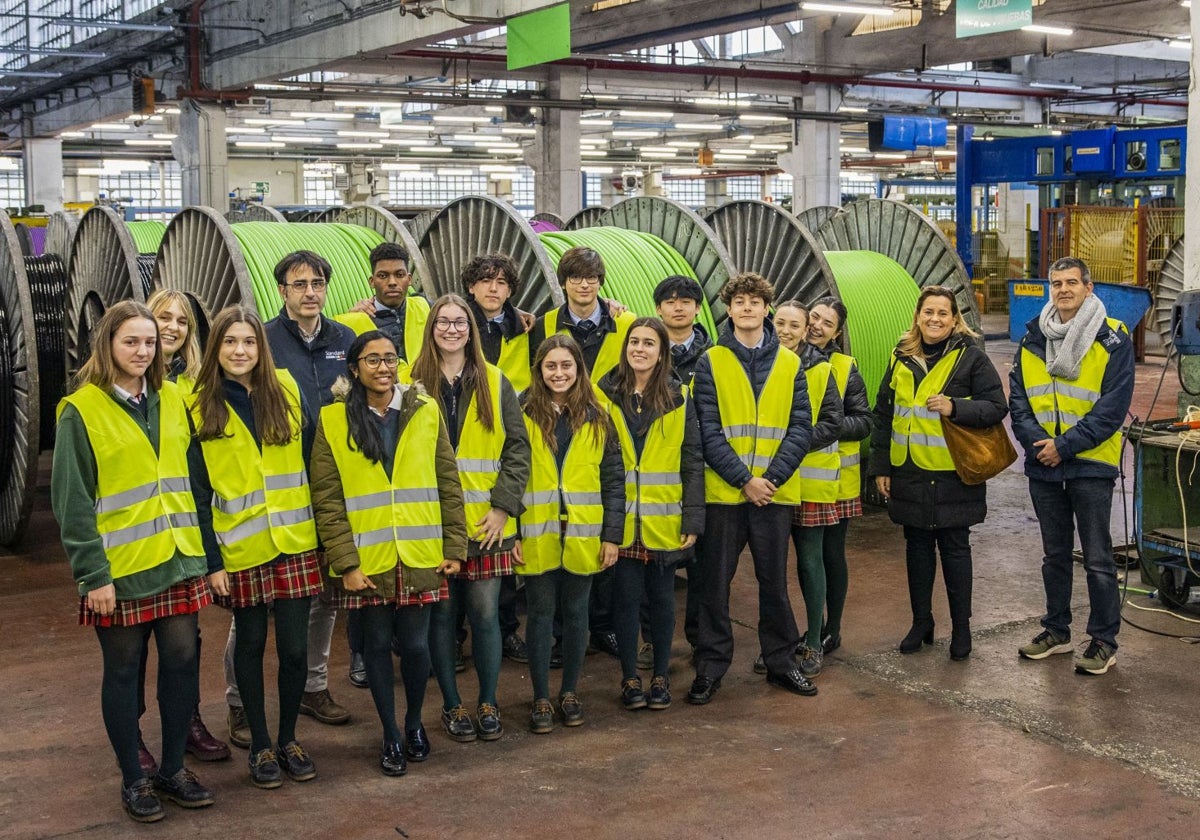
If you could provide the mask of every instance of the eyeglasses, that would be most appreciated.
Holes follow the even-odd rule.
[[[314,279],[310,281],[298,280],[288,283],[281,284],[298,293],[303,293],[310,288],[315,292],[319,292],[325,290],[329,282],[324,279]]]
[[[434,319],[434,325],[436,329],[443,332],[447,332],[452,329],[459,332],[466,332],[469,328],[469,321],[466,319],[455,319],[453,320],[441,317]]]
[[[382,364],[388,368],[396,368],[400,358],[394,354],[381,355],[377,354],[372,354],[359,357],[357,361],[362,364],[371,369],[378,369]]]
[[[393,272],[390,272],[381,270],[374,273],[373,278],[380,282],[386,282],[389,278],[393,278],[399,281],[403,281],[411,277],[410,272],[405,269],[401,269]]]
[[[569,277],[565,280],[568,285],[579,286],[597,286],[601,285],[601,280],[597,277]]]

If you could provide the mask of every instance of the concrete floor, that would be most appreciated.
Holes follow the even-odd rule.
[[[163,836],[230,839],[293,831],[304,837],[514,838],[535,836],[704,838],[881,837],[1025,838],[1034,836],[1195,838],[1200,820],[1200,728],[1196,724],[1198,648],[1125,626],[1117,667],[1099,679],[1075,675],[1068,656],[1037,663],[1018,660],[1015,648],[1036,633],[1042,605],[1039,542],[1023,479],[1015,467],[989,484],[991,516],[975,533],[975,648],[969,662],[950,662],[944,592],[935,593],[938,644],[906,657],[893,650],[909,623],[900,532],[876,510],[850,528],[851,586],[841,649],[827,663],[816,698],[800,698],[767,686],[749,669],[756,653],[754,578],[747,560],[734,583],[735,663],[712,705],[694,708],[682,701],[692,676],[679,629],[672,670],[676,704],[666,712],[624,712],[618,703],[618,663],[603,655],[589,657],[581,687],[588,723],[578,729],[533,737],[523,726],[530,696],[525,667],[505,662],[499,691],[507,733],[498,743],[453,744],[437,726],[440,695],[432,681],[424,712],[434,755],[401,779],[384,778],[375,769],[380,729],[367,691],[350,687],[340,622],[331,665],[331,689],[354,714],[350,725],[330,728],[301,717],[299,733],[321,773],[314,782],[264,792],[249,785],[242,750],[229,763],[190,765],[218,796],[215,807],[191,813],[167,804],[167,819],[156,828],[137,827],[119,809],[117,773],[99,715],[99,655],[92,632],[77,627],[74,592],[44,488],[23,554],[0,555],[0,671],[5,699],[0,728],[0,838]],[[220,647],[230,620],[218,607],[203,612],[202,712],[216,733],[224,729]],[[1167,633],[1194,633],[1200,627],[1126,607],[1126,618]],[[1139,367],[1138,407],[1144,412],[1159,376],[1161,359]],[[998,340],[989,347],[1003,376],[1013,346]],[[1077,639],[1087,612],[1082,572],[1077,577]],[[157,751],[156,712],[145,716],[146,740]],[[471,669],[461,676],[464,698],[474,695]],[[1114,513],[1114,535],[1124,530],[1120,512]]]

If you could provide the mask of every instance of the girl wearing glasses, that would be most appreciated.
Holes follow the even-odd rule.
[[[252,784],[265,789],[280,788],[284,774],[298,783],[316,778],[315,766],[296,738],[295,728],[307,675],[307,640],[311,600],[322,588],[305,455],[312,443],[310,427],[304,424],[301,392],[288,372],[277,370],[257,313],[235,305],[220,312],[215,319],[196,384],[191,414],[198,443],[191,448],[192,478],[199,493],[213,501],[201,511],[201,527],[210,569],[210,583],[221,604],[232,608],[235,628],[233,666],[251,735],[249,770]],[[279,703],[277,738],[272,742],[267,730],[263,665],[270,612],[274,611]]]
[[[385,733],[379,766],[386,776],[404,775],[408,761],[425,761],[431,748],[420,717],[430,668],[428,637],[431,605],[449,596],[444,576],[458,573],[467,553],[467,532],[455,452],[435,401],[417,387],[396,382],[399,359],[395,343],[379,331],[369,331],[357,337],[347,352],[348,388],[340,382],[341,400],[322,408],[311,460],[314,510],[338,606],[359,610],[364,634],[364,660],[368,684]],[[401,675],[407,697],[403,736],[396,722],[392,657],[392,638],[400,645]]]
[[[563,664],[559,709],[563,725],[570,727],[584,723],[583,708],[576,691],[588,642],[588,607],[592,576],[616,563],[624,526],[625,498],[624,468],[619,442],[593,390],[579,345],[569,335],[553,334],[537,349],[531,386],[525,395],[524,420],[533,452],[520,521],[521,541],[518,573],[525,576],[528,611],[527,645],[534,697],[529,726],[534,734],[547,734],[556,727],[549,689],[549,668],[553,638],[552,627],[556,609],[561,609]]]
[[[440,407],[451,442],[456,451],[459,476],[463,489],[467,530],[470,537],[464,571],[448,580],[450,597],[434,605],[430,638],[432,662],[443,697],[442,724],[452,739],[462,742],[499,739],[503,733],[496,695],[502,649],[498,608],[501,578],[514,572],[513,549],[516,543],[516,519],[522,509],[522,499],[530,467],[530,446],[516,394],[499,368],[486,363],[475,321],[464,298],[449,293],[433,303],[420,352],[410,372],[413,380],[422,384]],[[463,605],[472,629],[472,656],[479,682],[476,726],[460,698],[456,678],[456,616]]]

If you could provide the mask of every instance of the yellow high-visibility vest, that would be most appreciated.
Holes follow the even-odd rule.
[[[347,514],[363,575],[376,575],[394,568],[398,561],[412,568],[435,568],[443,562],[443,530],[436,469],[435,446],[440,431],[441,415],[434,401],[426,395],[418,395],[419,404],[399,437],[390,478],[380,462],[371,463],[358,449],[349,449],[345,403],[336,402],[321,409],[321,422],[341,479]],[[331,568],[330,577],[338,576]]]
[[[682,540],[682,507],[683,493],[681,471],[682,450],[686,426],[686,402],[654,421],[647,432],[642,452],[639,458],[623,410],[606,398],[605,402],[620,440],[625,470],[626,495],[624,529],[621,547],[629,547],[638,537],[646,548],[658,551],[679,550]]]
[[[546,441],[539,426],[525,414],[524,419],[532,449],[531,469],[523,500],[525,509],[519,520],[524,564],[516,567],[518,574],[537,575],[560,568],[577,575],[595,574],[601,570],[601,538],[604,510],[601,492],[600,467],[603,458],[604,440],[595,423],[572,436],[560,474],[555,454]]]
[[[717,396],[722,432],[733,449],[755,478],[764,475],[785,436],[789,425],[793,399],[794,380],[800,369],[800,359],[795,353],[780,347],[762,390],[756,399],[749,380],[734,352],[726,347],[718,345],[708,350]],[[705,475],[706,501],[711,504],[740,504],[746,501],[741,489],[731,486],[710,467],[706,466]],[[800,500],[800,478],[798,470],[777,491],[773,499],[774,503],[796,505]]]
[[[615,318],[616,330],[606,334],[589,374],[592,381],[597,382],[608,372],[618,365],[625,338],[636,316],[629,311]],[[544,315],[545,335],[550,336],[560,331],[558,320],[559,309],[555,308]],[[601,302],[601,306],[607,305]]]
[[[515,390],[519,394],[528,389],[531,382],[531,370],[528,333],[521,333],[509,339],[502,338],[499,358],[497,364]]]
[[[409,366],[416,360],[423,344],[423,338],[430,311],[430,303],[419,295],[410,295],[405,299],[404,352],[406,362]],[[335,316],[333,320],[349,326],[358,336],[378,328],[371,316],[363,312],[351,311]]]
[[[189,557],[205,556],[189,476],[187,452],[191,437],[184,401],[174,383],[164,382],[159,393],[159,446],[157,454],[143,429],[107,392],[88,383],[58,403],[58,417],[68,403],[76,408],[83,421],[97,465],[96,523],[114,580],[149,570],[169,561],[177,552]]]
[[[1021,359],[1022,378],[1031,409],[1039,423],[1051,438],[1061,435],[1078,423],[1089,412],[1100,397],[1103,380],[1110,355],[1099,342],[1094,341],[1082,359],[1078,377],[1072,380],[1051,376],[1047,369],[1046,362],[1022,344]],[[1074,457],[1096,461],[1119,467],[1121,456],[1121,434],[1119,430],[1095,447],[1079,453]],[[1107,323],[1114,331],[1127,332],[1125,325],[1117,319],[1107,318]]]
[[[837,500],[840,462],[837,440],[822,448],[810,450],[801,462],[798,472],[801,479],[800,488],[800,501],[831,504]],[[812,416],[812,423],[815,428],[833,369],[829,362],[821,362],[805,370]]]
[[[501,388],[503,376],[499,368],[488,364],[485,371],[491,394],[493,429],[489,432],[479,419],[477,403],[479,392],[474,390],[465,417],[456,455],[459,474],[464,496],[464,510],[469,531],[473,531],[475,524],[488,514],[491,508],[491,495],[501,468],[501,455],[506,439],[501,406]],[[517,532],[516,518],[510,516],[502,534],[503,540],[515,536]]]
[[[894,407],[890,453],[890,461],[893,466],[902,466],[910,456],[915,466],[932,471],[953,471],[955,467],[944,437],[941,422],[941,415],[925,407],[928,398],[943,391],[964,351],[960,348],[945,354],[934,366],[917,387],[911,370],[899,361],[893,362],[890,385],[894,392]]]
[[[860,463],[861,441],[838,441],[839,463],[839,474],[837,500],[852,500],[861,496],[861,468]],[[835,382],[839,395],[844,401],[850,373],[855,364],[853,357],[835,351],[830,358]]]
[[[281,554],[299,554],[317,548],[317,536],[311,503],[311,494],[302,448],[300,394],[295,380],[285,370],[276,370],[291,412],[292,440],[283,446],[263,444],[261,450],[244,422],[229,405],[224,437],[200,441],[213,490],[212,509],[213,527],[226,571],[235,572],[265,564]],[[197,429],[202,423],[198,403],[193,403],[191,410]]]

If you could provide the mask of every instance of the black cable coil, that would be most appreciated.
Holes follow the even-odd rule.
[[[53,448],[55,430],[55,415],[58,402],[66,393],[65,330],[63,316],[68,278],[62,259],[53,253],[25,259],[25,268],[29,282],[37,345],[40,389],[40,449],[45,450]]]
[[[151,293],[151,285],[157,257],[156,253],[144,253],[138,255],[137,260],[144,298],[148,299]]]
[[[12,463],[17,441],[15,379],[13,367],[13,348],[8,315],[2,297],[0,297],[0,500],[2,500],[11,478]]]

